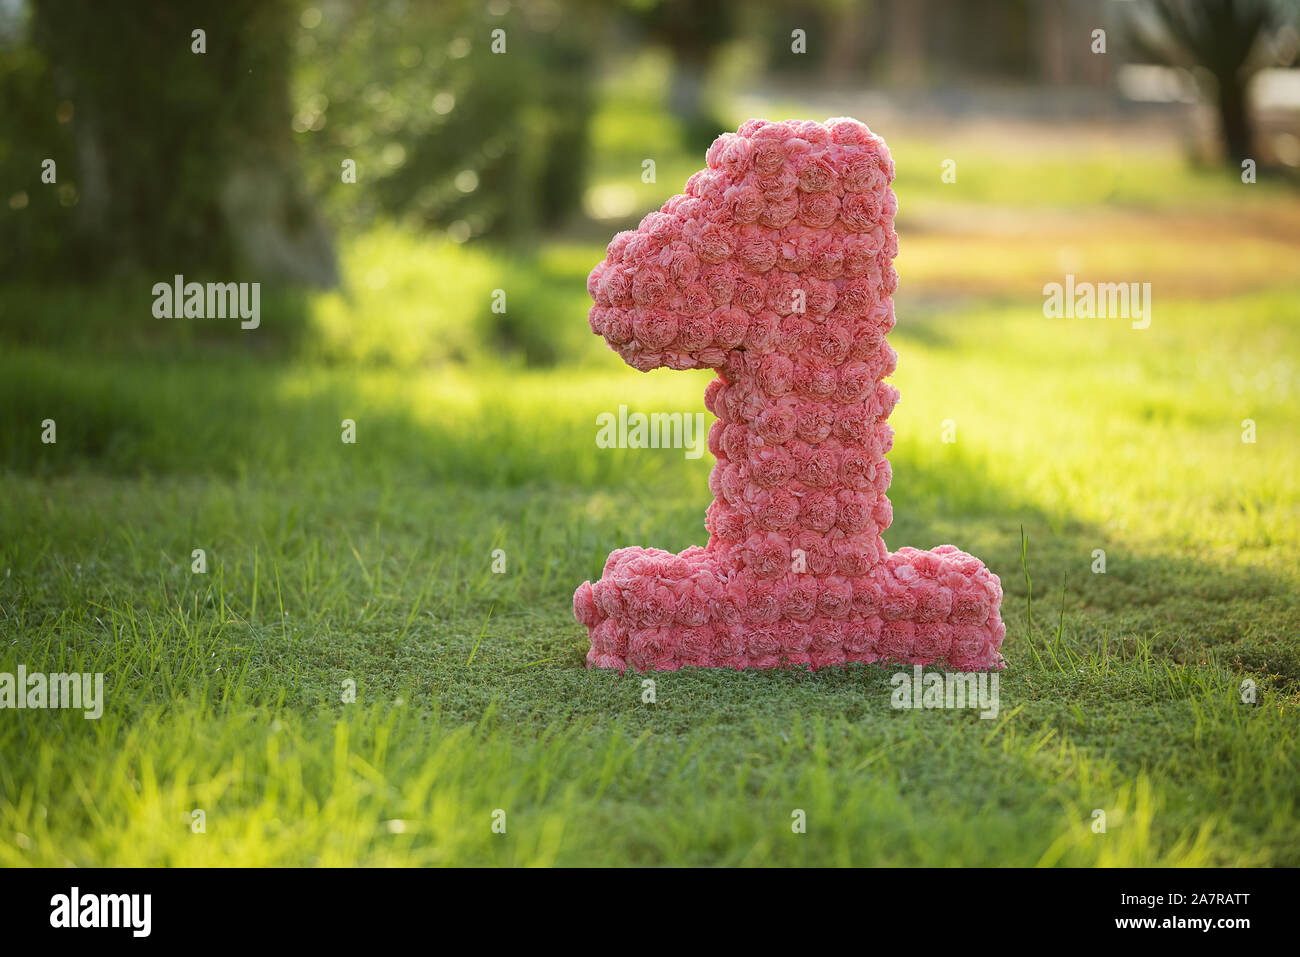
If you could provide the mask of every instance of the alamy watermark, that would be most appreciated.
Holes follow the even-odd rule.
[[[699,459],[707,448],[707,435],[704,413],[658,413],[628,412],[627,405],[619,405],[617,414],[610,412],[599,413],[596,418],[596,445],[600,448],[613,448],[652,449],[667,448],[684,449],[686,459]]]
[[[72,886],[69,894],[57,894],[51,897],[50,926],[54,928],[125,928],[131,930],[133,936],[139,938],[148,937],[151,932],[151,894],[82,894],[78,886]]]
[[[932,671],[925,673],[921,665],[914,665],[911,677],[905,672],[894,673],[889,683],[895,688],[891,695],[891,706],[895,709],[935,709],[978,708],[982,719],[996,718],[999,712],[999,675],[995,672],[948,672]]]
[[[1151,325],[1151,283],[1123,282],[1094,283],[1088,281],[1076,282],[1073,274],[1066,274],[1064,283],[1050,282],[1043,286],[1044,303],[1043,315],[1048,318],[1111,318],[1130,319],[1133,329],[1143,330]]]
[[[16,673],[0,672],[0,709],[75,709],[84,710],[84,719],[95,720],[102,716],[104,700],[103,685],[104,673],[28,673],[25,665],[18,665]]]
[[[152,313],[157,318],[241,319],[240,328],[247,330],[256,329],[260,324],[260,283],[237,282],[217,283],[185,282],[182,274],[176,274],[172,283],[158,282],[151,288],[154,299]]]

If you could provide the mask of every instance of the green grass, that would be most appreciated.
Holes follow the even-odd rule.
[[[1299,864],[1300,546],[1300,277],[1293,255],[1300,201],[1276,191],[1248,203],[1162,158],[1134,201],[1076,192],[1012,202],[1013,182],[987,168],[948,188],[905,176],[898,312],[892,547],[952,542],[983,558],[1003,580],[1008,631],[999,716],[891,709],[890,669],[657,674],[650,704],[640,676],[586,671],[584,634],[569,612],[572,591],[619,545],[702,545],[710,457],[596,448],[595,414],[618,408],[700,411],[707,373],[633,373],[586,331],[583,278],[602,246],[582,235],[509,254],[375,230],[344,242],[347,290],[318,296],[266,289],[261,330],[151,318],[147,279],[92,289],[0,288],[0,671],[104,671],[108,699],[101,721],[57,711],[0,711],[0,865],[525,864]],[[1154,282],[1153,323],[1043,319],[1041,285],[1070,268],[1082,277]],[[599,126],[597,176],[638,190],[638,213],[658,202],[640,182],[635,131],[606,114]],[[692,159],[668,152],[655,185],[667,195]],[[1098,152],[1087,160],[1127,183],[1131,154]],[[1066,175],[1046,158],[1036,168],[1046,184]],[[39,442],[43,419],[57,420],[57,445]],[[507,289],[507,314],[490,311],[492,289]],[[357,444],[339,441],[343,418],[356,420]],[[192,549],[206,550],[207,573],[191,572]],[[1254,419],[1258,441],[1242,443],[1242,419]],[[807,813],[807,833],[791,832],[794,810]],[[1095,549],[1106,551],[1106,574],[1093,574]],[[492,833],[495,810],[506,811],[506,834]],[[628,108],[631,125],[664,121]],[[941,442],[944,420],[955,422],[957,442]]]

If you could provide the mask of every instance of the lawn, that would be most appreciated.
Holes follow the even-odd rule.
[[[523,253],[453,245],[383,226],[343,239],[347,293],[265,292],[261,329],[151,317],[147,279],[88,289],[0,289],[0,670],[104,672],[107,703],[97,722],[65,710],[0,713],[0,865],[879,864],[1300,865],[1300,724],[1300,197],[1267,183],[1236,188],[1160,153],[1142,178],[1124,149],[1025,156],[1008,166],[968,142],[956,184],[939,184],[940,146],[899,138],[899,272],[892,548],[953,543],[981,557],[1003,579],[1007,631],[998,716],[891,708],[890,668],[656,674],[649,698],[641,675],[586,671],[584,630],[571,619],[571,592],[619,545],[702,545],[710,456],[596,447],[595,415],[618,409],[701,411],[706,373],[634,373],[586,331],[584,276],[603,248],[582,230]],[[1043,318],[1041,285],[1064,276],[1153,283],[1152,322]],[[629,131],[605,122],[595,188],[633,193],[637,216],[675,189],[690,160],[665,157],[658,185],[644,185]],[[1102,192],[1067,185],[1075,174],[1113,184]],[[507,290],[507,313],[490,312],[492,289]],[[57,444],[41,444],[42,420],[57,421]],[[356,444],[341,442],[342,419],[356,422]]]

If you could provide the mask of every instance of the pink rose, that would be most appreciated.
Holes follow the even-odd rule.
[[[874,553],[852,540],[845,540],[835,543],[836,569],[838,574],[851,579],[859,577],[869,571],[874,561]]]
[[[951,645],[951,631],[945,624],[934,622],[916,623],[912,650],[914,663],[924,665],[931,664],[947,657]]]
[[[720,378],[714,378],[707,383],[704,394],[704,401],[707,410],[714,415],[721,417],[725,414],[725,403],[729,388],[728,384]]]
[[[618,351],[620,355],[628,365],[641,372],[647,372],[663,366],[663,353],[657,352],[643,351],[635,347],[635,342],[625,346],[619,347]]]
[[[701,271],[701,279],[712,300],[717,304],[730,304],[735,292],[736,282],[736,268],[730,263],[722,263],[708,266]]]
[[[618,622],[611,619],[606,619],[593,628],[590,634],[593,647],[602,653],[622,657],[627,654],[628,641],[626,628]]]
[[[662,265],[669,278],[674,284],[683,285],[694,282],[699,274],[700,264],[697,257],[683,244],[674,244],[673,248],[666,251],[665,261]]]
[[[814,488],[827,488],[833,483],[837,470],[837,464],[835,455],[832,449],[823,446],[811,449],[804,460],[800,462],[797,477],[805,484]]]
[[[871,416],[876,419],[883,419],[890,415],[900,395],[899,391],[893,386],[887,383],[882,382],[877,384],[871,395],[867,404],[868,410]]]
[[[631,314],[622,310],[611,310],[605,314],[605,323],[602,332],[609,343],[615,346],[623,345],[631,342],[634,336]]]
[[[753,509],[757,526],[764,531],[782,531],[793,525],[799,510],[799,504],[790,492],[782,488],[777,488],[762,494],[754,504]]]
[[[798,133],[798,125],[793,123],[788,126],[790,132],[788,137],[783,144],[787,160],[792,165],[797,166],[801,158],[812,151],[812,144]]]
[[[777,655],[780,650],[779,640],[772,630],[764,628],[749,630],[746,650],[749,656],[756,659],[761,659]]]
[[[837,526],[847,534],[852,535],[867,529],[870,523],[870,503],[867,493],[844,489],[837,492]]]
[[[851,609],[853,596],[852,589],[848,581],[837,577],[828,577],[822,582],[822,586],[817,603],[817,613],[833,619],[841,619],[848,615]]]
[[[752,143],[747,138],[731,133],[723,133],[714,140],[706,153],[706,162],[709,168],[726,170],[734,175],[743,172],[752,152]]]
[[[892,264],[886,260],[881,266],[882,279],[879,288],[882,297],[890,297],[897,291],[898,279],[898,275]]]
[[[736,284],[735,303],[747,312],[752,313],[760,311],[763,307],[765,299],[765,290],[760,276],[746,273],[741,275]]]
[[[732,357],[732,353],[712,347],[709,347],[700,351],[697,357],[699,364],[703,367],[720,368],[724,367],[728,360]]]
[[[831,134],[827,126],[815,121],[799,121],[796,127],[799,135],[815,147],[827,147],[831,141]]]
[[[618,263],[622,261],[626,247],[635,234],[632,230],[626,230],[618,233],[613,237],[607,247],[605,260],[609,263]]]
[[[836,305],[838,297],[838,291],[832,282],[811,278],[804,278],[804,284],[806,291],[806,307],[809,318],[815,321],[830,314]]]
[[[780,204],[791,199],[795,199],[795,207],[797,211],[797,200],[795,196],[798,186],[798,175],[793,167],[783,163],[779,168],[770,173],[761,173],[754,182],[768,204]]]
[[[671,291],[668,280],[659,269],[651,267],[642,267],[635,275],[632,285],[632,294],[634,302],[638,305],[646,307],[656,307],[665,303]]]
[[[859,233],[866,232],[882,221],[883,216],[881,204],[875,193],[852,192],[845,195],[841,203],[839,214],[846,228]]]
[[[756,227],[743,231],[739,236],[735,255],[737,260],[745,269],[753,273],[764,273],[771,269],[778,259],[778,251],[776,245],[767,237],[762,229]]]
[[[797,621],[805,621],[814,614],[818,590],[815,580],[809,575],[786,580],[778,591],[781,601],[782,612],[785,618]]]
[[[948,664],[956,670],[963,671],[980,670],[992,665],[991,656],[986,649],[986,634],[983,628],[971,625],[953,628],[951,646],[947,654]]]
[[[894,349],[881,339],[878,348],[866,359],[869,379],[878,380],[886,378],[896,370],[897,354]]]
[[[747,592],[746,620],[751,623],[768,624],[775,622],[780,616],[780,604],[773,584],[769,581],[755,581],[748,583]]]
[[[843,635],[843,629],[839,622],[825,619],[818,619],[813,621],[809,629],[811,638],[809,651],[815,655],[824,654],[842,647]]]
[[[600,280],[607,269],[612,268],[603,260],[588,274],[586,286],[588,294],[600,306],[610,306],[607,295],[600,289]]]
[[[811,490],[804,493],[799,512],[799,517],[805,529],[824,532],[829,531],[835,524],[838,505],[833,495],[825,491]]]
[[[835,367],[848,356],[853,336],[841,322],[828,322],[818,328],[812,337],[811,344],[816,354]],[[828,368],[830,378],[828,387],[824,391],[817,393],[824,398],[828,398],[833,395],[838,383],[838,378],[834,368]]]
[[[707,667],[713,664],[713,652],[716,644],[713,631],[710,627],[697,626],[677,629],[676,656],[683,666]]]
[[[777,264],[783,271],[800,273],[808,269],[820,234],[801,225],[795,224],[782,229],[779,239],[779,248],[780,254]]]
[[[731,220],[740,224],[747,224],[756,222],[764,210],[766,203],[764,195],[755,186],[739,185],[734,185],[727,189],[724,195],[724,202],[728,208]]]
[[[876,291],[872,287],[869,282],[860,279],[847,282],[840,289],[837,311],[851,317],[859,317],[866,316],[877,300]]]
[[[883,242],[883,232],[878,228],[868,233],[846,238],[843,245],[843,268],[845,276],[858,277],[865,275],[874,264]]]
[[[584,582],[575,593],[573,603],[574,616],[580,623],[589,628],[594,627],[600,620],[600,614],[596,605],[590,582]]]
[[[864,146],[870,142],[873,135],[865,124],[848,117],[831,120],[826,124],[832,141],[842,146]]]
[[[798,365],[796,369],[796,391],[802,396],[820,400],[828,399],[833,393],[836,387],[837,379],[835,368],[824,359],[814,358]],[[819,335],[814,332],[814,343]]]
[[[675,620],[679,625],[690,626],[704,625],[709,619],[712,605],[710,598],[693,579],[684,579],[674,583],[672,587],[675,598]]]
[[[792,313],[782,318],[775,344],[777,350],[788,355],[792,355],[802,350],[804,342],[804,328],[810,325],[798,314]]]
[[[842,244],[836,240],[834,236],[823,233],[818,236],[813,248],[809,268],[814,277],[826,281],[835,279],[842,275],[844,267],[844,253]]]
[[[608,267],[601,273],[599,293],[601,299],[605,300],[609,305],[626,308],[633,305],[632,282],[627,273],[620,267]]]
[[[733,349],[742,342],[748,323],[748,315],[741,309],[733,307],[720,307],[713,311],[710,317],[714,330],[713,341],[716,347],[722,349]]]
[[[872,427],[874,423],[863,406],[845,406],[840,409],[834,425],[834,433],[843,443],[864,444],[868,441]]]
[[[781,399],[767,406],[756,420],[755,427],[759,435],[767,442],[774,445],[783,445],[793,438],[795,430],[797,403],[791,399]]]
[[[983,625],[989,617],[989,597],[985,591],[971,583],[967,583],[966,587],[954,592],[952,596],[952,606],[948,621],[955,625]]]
[[[697,317],[705,315],[714,307],[712,298],[703,283],[691,283],[682,290],[680,309],[684,315]]]
[[[824,576],[829,574],[834,570],[835,562],[833,546],[824,535],[811,531],[805,531],[798,534],[795,538],[796,546],[804,552],[807,570],[815,576]]]
[[[914,634],[914,626],[911,621],[901,620],[887,620],[882,624],[881,634],[877,644],[877,649],[883,659],[893,662],[906,662],[911,657]]]
[[[624,265],[634,268],[643,267],[658,257],[662,251],[664,245],[648,233],[638,230],[632,234],[624,250]]]
[[[711,503],[706,511],[706,529],[720,541],[729,544],[738,544],[745,539],[747,532],[747,523],[743,515],[735,509],[722,502],[716,500]]]
[[[877,493],[878,497],[872,507],[871,520],[881,533],[892,524],[892,505],[884,493],[888,487],[891,467],[886,460],[877,469],[877,480],[873,489]]]
[[[802,193],[799,202],[799,218],[802,223],[813,228],[825,228],[834,223],[840,211],[840,199],[834,193],[826,192]]]
[[[843,645],[846,651],[867,660],[873,660],[882,630],[882,623],[878,617],[865,617],[849,622],[846,629]],[[855,594],[855,611],[857,607],[856,595]]]
[[[754,168],[761,174],[768,175],[775,173],[785,165],[785,153],[780,142],[769,140],[754,142],[752,152],[752,160]]]
[[[647,213],[640,222],[637,232],[649,237],[661,246],[665,246],[681,238],[682,224],[679,218],[672,214],[660,210]]]
[[[727,458],[740,462],[748,456],[751,437],[750,431],[743,425],[739,423],[729,423],[724,430],[722,440],[722,447]],[[724,489],[728,487],[728,482],[743,482],[737,469],[729,469],[724,475]],[[743,487],[743,483],[737,491],[737,496]]]
[[[782,229],[794,221],[799,211],[799,202],[795,193],[780,199],[769,199],[758,221],[760,225],[773,229]]]
[[[677,334],[677,320],[669,313],[656,309],[641,309],[635,313],[632,326],[634,337],[645,349],[659,351],[671,343]]]
[[[822,403],[802,402],[797,406],[796,421],[796,435],[805,442],[815,444],[824,441],[831,433],[834,417],[833,411]]]
[[[729,628],[717,629],[716,636],[716,655],[724,661],[732,659],[742,658],[746,652],[746,642],[744,636],[737,629]]]
[[[678,666],[674,656],[675,641],[667,629],[653,628],[637,628],[630,633],[628,643],[628,662],[639,670],[676,670]]]
[[[625,588],[623,592],[627,618],[639,625],[647,627],[665,625],[670,622],[675,611],[670,590],[657,588],[644,579],[634,580],[633,588]]]
[[[874,155],[863,153],[849,160],[840,171],[840,182],[845,190],[851,193],[875,192],[882,189],[888,184],[888,180],[882,171]]]
[[[695,205],[699,203],[698,199],[682,194],[675,194],[663,204],[661,211],[676,216],[684,221],[694,218]]]
[[[788,542],[784,537],[774,533],[754,533],[744,542],[744,559],[747,566],[760,578],[776,578],[784,574],[790,564],[790,550]]]
[[[839,478],[848,488],[861,490],[869,488],[875,473],[875,466],[870,456],[857,448],[847,446],[843,451],[839,464]]]
[[[760,487],[771,488],[784,485],[790,478],[793,472],[794,466],[790,456],[782,446],[763,446],[751,455],[749,463],[755,481]]]
[[[688,316],[679,320],[675,348],[679,351],[685,353],[693,353],[705,347],[712,341],[713,331],[713,325],[707,318]]]
[[[689,231],[691,244],[700,260],[706,263],[715,264],[728,259],[732,256],[734,246],[731,235],[723,227],[711,222],[693,223]]]
[[[780,316],[769,310],[763,310],[750,317],[743,342],[746,349],[753,352],[766,352],[773,348],[780,323]]]
[[[798,188],[805,193],[814,193],[834,190],[837,185],[837,176],[834,167],[825,154],[803,154],[796,159],[793,166],[798,178]]]
[[[704,201],[712,206],[716,206],[721,198],[727,179],[726,175],[718,171],[706,169],[693,174],[686,183],[685,191],[688,195]]]
[[[790,359],[780,354],[769,354],[763,356],[758,368],[757,378],[759,387],[770,396],[778,397],[788,394],[792,389],[794,366]]]
[[[859,360],[849,360],[838,368],[838,383],[834,397],[836,402],[845,403],[852,403],[861,399],[874,384],[867,364]]]

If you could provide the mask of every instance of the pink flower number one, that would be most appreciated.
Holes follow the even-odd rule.
[[[613,240],[589,278],[591,328],[637,370],[716,368],[705,394],[706,406],[717,418],[710,431],[712,503],[705,514],[710,541],[675,555],[657,548],[627,547],[610,554],[599,581],[582,583],[574,597],[574,615],[590,634],[589,667],[670,671],[684,666],[757,668],[873,661],[941,665],[964,671],[1002,668],[1001,581],[977,559],[950,545],[889,553],[881,536],[892,520],[889,416],[899,392],[883,381],[894,371],[897,355],[885,338],[894,325],[895,254],[893,163],[884,141],[858,121],[841,117],[824,123],[750,121],[717,139],[685,190]]]

